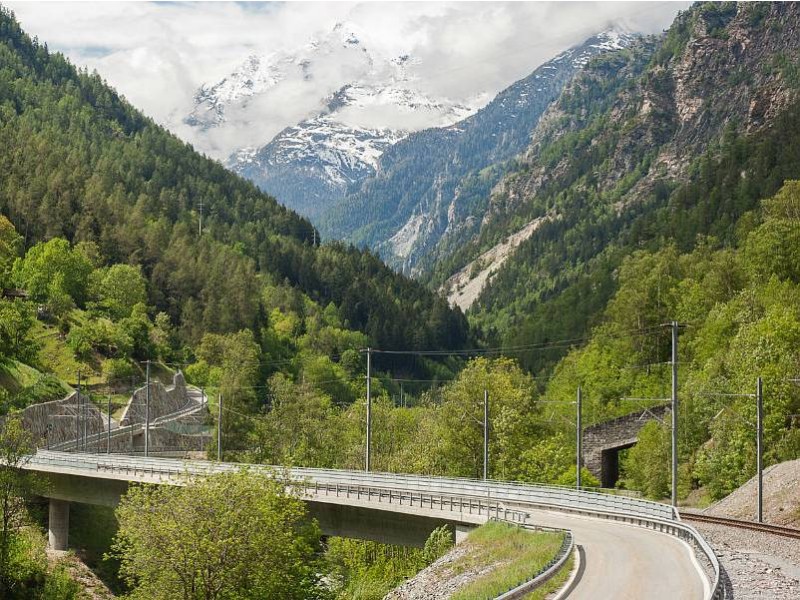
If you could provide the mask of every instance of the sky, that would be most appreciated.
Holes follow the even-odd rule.
[[[310,80],[281,86],[268,101],[252,101],[234,124],[204,132],[183,122],[194,107],[194,98],[200,86],[217,83],[239,67],[250,55],[294,56],[313,39],[322,39],[340,21],[357,30],[361,42],[373,55],[387,60],[405,54],[413,56],[413,85],[422,93],[468,104],[483,103],[566,48],[612,26],[644,33],[657,33],[668,27],[678,11],[688,7],[688,2],[7,2],[27,32],[46,42],[51,50],[63,51],[76,65],[96,71],[137,107],[203,151],[222,159],[238,148],[263,145],[284,128],[318,112],[323,99],[354,74],[332,60]],[[387,110],[380,125],[391,128],[401,126]],[[416,127],[431,125],[421,121]]]

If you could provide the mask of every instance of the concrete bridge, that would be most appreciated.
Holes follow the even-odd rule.
[[[325,534],[420,547],[434,528],[446,523],[453,525],[458,539],[471,528],[493,517],[525,525],[570,530],[583,558],[579,577],[568,597],[595,600],[599,598],[725,599],[719,563],[712,549],[693,528],[681,522],[678,513],[671,506],[640,499],[552,486],[353,471],[275,467],[96,453],[75,452],[76,441],[67,439],[58,445],[61,449],[40,449],[22,467],[39,473],[46,483],[45,497],[50,499],[48,538],[53,549],[67,549],[70,505],[75,502],[115,507],[130,484],[185,485],[193,478],[244,468],[267,475],[286,477],[287,485],[299,491]],[[188,391],[183,405],[173,399],[152,423],[178,422],[188,416],[204,414],[206,408],[199,391]],[[122,439],[143,432],[137,410],[128,410],[132,423],[84,437],[84,448],[107,450],[109,437]]]
[[[470,528],[495,517],[531,526],[555,527],[570,530],[585,557],[580,578],[569,598],[655,598],[660,599],[723,598],[719,581],[719,564],[712,550],[693,528],[681,522],[676,511],[668,505],[638,499],[557,487],[489,481],[318,469],[296,469],[251,465],[248,469],[273,476],[287,474],[287,484],[299,490],[325,534],[420,546],[433,528],[445,523],[453,524],[459,536]],[[189,479],[244,468],[242,464],[60,452],[41,450],[26,463],[24,469],[38,471],[48,484],[46,495],[50,500],[49,540],[54,548],[66,548],[70,502],[115,506],[130,483],[185,485]],[[698,563],[707,563],[710,579]]]
[[[583,434],[583,463],[601,482],[602,488],[614,488],[619,478],[619,452],[637,444],[639,432],[646,424],[652,420],[664,421],[670,413],[670,408],[667,404],[637,411],[633,413],[585,428]]]

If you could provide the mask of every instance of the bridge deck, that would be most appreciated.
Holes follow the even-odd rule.
[[[582,576],[569,598],[699,598],[710,597],[710,587],[688,543],[657,530],[586,516],[618,513],[653,523],[677,523],[675,511],[668,506],[639,499],[584,492],[556,487],[418,476],[312,469],[285,469],[252,465],[251,470],[287,475],[292,481],[300,481],[305,498],[331,531],[387,541],[411,543],[436,523],[479,524],[491,517],[522,521],[531,525],[570,529],[586,555]],[[25,466],[54,478],[48,496],[64,500],[113,504],[129,482],[182,485],[191,477],[243,468],[241,464],[39,451]]]

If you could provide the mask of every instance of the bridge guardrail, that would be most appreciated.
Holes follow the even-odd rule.
[[[677,513],[672,506],[641,499],[568,489],[562,487],[499,481],[476,482],[468,479],[381,473],[347,472],[325,469],[293,468],[289,470],[295,480],[308,478],[322,482],[356,482],[376,487],[380,486],[451,493],[455,492],[501,500],[527,502],[536,501],[540,504],[591,508],[613,511],[626,511],[639,515],[670,519],[678,519]],[[185,461],[177,459],[150,459],[160,461],[157,468],[164,468],[166,461],[172,461],[172,465],[181,469],[215,470],[242,467],[234,463],[211,463],[207,461]],[[147,464],[148,458],[132,457],[128,459],[143,467]],[[250,467],[271,471],[282,467],[260,465]],[[115,455],[112,460],[119,464],[125,463],[127,457]],[[96,460],[103,460],[102,455],[83,454]]]
[[[563,489],[489,482],[474,482],[468,485],[469,480],[350,472],[346,473],[313,469],[285,469],[269,466],[146,458],[39,451],[32,462],[103,471],[119,471],[127,474],[138,473],[158,479],[197,475],[201,476],[238,470],[244,467],[273,474],[284,472],[291,480],[308,481],[308,485],[318,485],[317,489],[337,490],[362,488],[371,497],[392,499],[411,498],[418,492],[421,503],[426,497],[432,508],[437,500],[442,507],[442,497],[479,498],[479,508],[484,500],[488,515],[490,502],[513,502],[549,508],[563,512],[617,521],[651,529],[672,535],[690,543],[697,553],[712,569],[710,600],[723,600],[726,596],[722,581],[722,569],[713,550],[694,528],[680,521],[677,512],[671,507],[637,499],[580,492],[567,493]],[[651,504],[662,507],[661,511],[633,510],[642,508],[649,509]],[[576,502],[576,495],[587,494],[582,502]],[[337,478],[349,480],[350,488],[340,482]],[[320,479],[312,478],[315,473]]]

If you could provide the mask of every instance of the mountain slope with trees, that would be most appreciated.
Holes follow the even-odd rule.
[[[335,303],[344,324],[367,333],[373,346],[456,347],[466,342],[468,334],[464,317],[422,286],[394,274],[373,255],[338,244],[314,245],[318,236],[308,223],[218,164],[198,154],[130,106],[96,75],[78,71],[59,54],[50,53],[45,45],[27,37],[6,8],[0,15],[0,137],[0,208],[21,236],[4,260],[10,264],[20,252],[58,236],[74,244],[95,268],[124,263],[140,270],[144,277],[147,303],[166,315],[181,344],[197,344],[205,332],[224,334],[249,328],[257,334],[266,321],[260,301],[263,284],[290,286],[322,306]],[[32,287],[30,297],[38,302],[69,296],[78,307],[85,307],[85,293],[71,281],[56,282],[48,276],[47,290],[20,274]]]
[[[663,38],[595,59],[580,73],[543,117],[517,170],[508,174],[492,193],[490,215],[477,238],[461,247],[449,260],[439,262],[431,279],[437,286],[486,250],[538,218],[543,222],[492,275],[472,310],[473,318],[491,338],[514,345],[583,336],[616,287],[615,274],[623,258],[638,248],[658,249],[673,240],[681,251],[691,251],[699,235],[714,235],[723,243],[731,243],[739,217],[779,189],[785,179],[797,175],[800,162],[797,131],[800,48],[795,32],[800,28],[800,12],[794,4],[707,3],[683,12]],[[524,360],[536,371],[553,360],[529,356]]]

